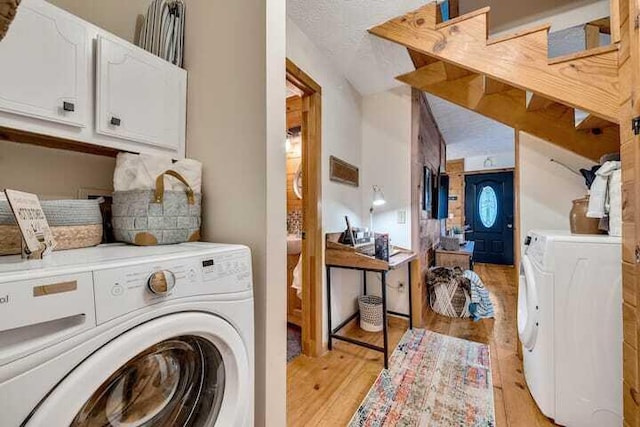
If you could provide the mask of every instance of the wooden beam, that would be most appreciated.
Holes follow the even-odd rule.
[[[531,91],[558,102],[582,109],[615,122],[619,114],[618,50],[599,50],[586,55],[576,55],[571,58],[549,64],[547,53],[548,37],[548,26],[539,27],[487,43],[487,8],[440,24],[436,23],[435,5],[431,3],[400,17],[392,19],[368,30],[373,34],[417,51],[440,59],[444,61],[510,84],[521,89]]]
[[[483,94],[488,95],[503,92],[507,90],[513,89],[514,88],[505,83],[496,80],[486,76],[483,76]]]
[[[590,49],[595,48],[600,46],[600,27],[592,24],[585,24],[584,31],[585,29],[585,48]]]
[[[548,60],[548,65],[556,65],[558,64],[575,62],[577,60],[600,56],[600,55],[614,52],[617,53],[619,49],[619,45],[614,44],[613,45],[601,46],[565,55],[555,57]]]
[[[425,86],[429,86],[443,82],[448,80],[444,63],[440,61],[427,65],[398,78],[399,80],[404,82],[403,77],[405,76],[410,81],[409,85],[417,88]]]
[[[591,25],[596,26],[599,28],[599,32],[603,34],[611,34],[611,28],[610,17],[605,17],[607,18],[603,18],[589,22],[587,25]]]
[[[421,53],[411,49],[407,49],[407,50],[415,68],[417,69],[422,67],[439,61],[438,59]]]
[[[554,104],[556,104],[556,102],[531,92],[526,91],[526,107],[527,111],[536,111],[545,109]]]
[[[446,75],[448,80],[456,80],[463,77],[473,74],[473,72],[463,68],[448,63],[444,63],[444,67]]]
[[[414,88],[425,91],[423,88],[430,88],[434,86],[438,86],[444,83],[453,83],[460,82],[463,87],[468,87],[469,89],[465,94],[465,105],[472,109],[476,106],[485,95],[483,85],[479,86],[468,86],[469,79],[481,81],[484,76],[474,75],[469,75],[456,80],[449,80],[446,76],[443,63],[437,63],[406,74],[396,78]]]
[[[526,111],[526,92],[516,88],[506,91],[489,95],[483,95],[483,76],[469,76],[453,81],[443,81],[428,85],[418,85],[417,82],[424,81],[421,75],[423,70],[417,70],[399,77],[399,80],[410,85],[415,88],[432,94],[453,103],[476,112],[506,125],[534,135],[575,153],[597,161],[603,154],[617,151],[619,147],[619,126],[605,128],[600,135],[586,132],[575,131],[573,110],[562,105],[555,103],[542,110]]]
[[[615,124],[596,116],[590,114],[580,110],[574,110],[574,121],[576,130],[588,130],[597,129],[601,130],[611,126],[615,126]]]
[[[627,1],[622,2],[618,0],[610,0],[610,15],[611,43],[620,43],[621,39],[621,12],[624,12],[624,16],[628,16],[628,7],[626,7]],[[620,4],[624,2],[625,10],[621,10]]]

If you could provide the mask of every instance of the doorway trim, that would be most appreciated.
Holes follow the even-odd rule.
[[[302,293],[302,353],[315,358],[323,353],[322,335],[323,315],[322,275],[323,267],[322,203],[322,163],[321,126],[321,86],[291,61],[287,57],[286,62],[286,78],[302,92],[302,156],[303,210],[302,269],[303,282]]]

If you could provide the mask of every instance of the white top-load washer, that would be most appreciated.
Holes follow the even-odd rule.
[[[254,364],[254,331],[251,257],[249,249],[243,246],[202,243],[188,243],[158,247],[135,247],[117,244],[84,249],[56,252],[43,261],[23,261],[18,257],[0,257],[0,425],[4,427],[25,426],[253,426]]]
[[[604,235],[575,235],[562,231],[531,231],[529,244],[522,259],[518,300],[518,329],[523,348],[524,373],[530,392],[542,412],[560,425],[587,427],[622,426],[622,309],[621,238]]]

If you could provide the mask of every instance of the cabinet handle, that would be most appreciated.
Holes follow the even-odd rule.
[[[63,110],[67,112],[74,112],[75,110],[75,104],[71,102],[64,101],[63,104]]]
[[[112,117],[110,121],[110,124],[113,126],[120,126],[121,124],[121,119],[116,117]]]

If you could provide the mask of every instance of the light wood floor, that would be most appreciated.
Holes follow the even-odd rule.
[[[429,310],[424,315],[426,329],[439,333],[489,344],[491,349],[496,418],[497,427],[510,426],[518,427],[553,426],[554,424],[540,413],[529,393],[523,376],[522,363],[517,354],[517,328],[516,323],[517,289],[513,267],[476,264],[476,271],[481,277],[490,291],[495,305],[496,319],[473,322],[467,319],[452,319],[438,315]],[[382,369],[382,354],[345,343],[334,341],[334,350],[319,358],[300,356],[289,363],[287,383],[287,426],[342,426],[346,425]],[[393,318],[389,329],[390,345],[396,347],[407,326],[405,321]],[[374,342],[381,342],[380,334],[370,334],[362,331],[354,325],[346,328],[345,334]]]

